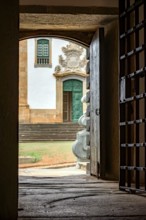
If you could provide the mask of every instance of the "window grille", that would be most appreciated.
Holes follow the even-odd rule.
[[[49,40],[45,39],[41,39],[37,40],[37,64],[49,64]]]
[[[35,62],[34,66],[37,67],[52,67],[52,55],[51,57],[52,50],[51,39],[46,39],[42,38],[40,39],[36,39],[35,42]]]

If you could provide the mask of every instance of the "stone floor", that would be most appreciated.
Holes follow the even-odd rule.
[[[122,191],[119,191],[117,182],[100,180],[85,174],[85,171],[78,169],[75,167],[71,167],[54,169],[50,169],[46,167],[36,168],[19,169],[19,200],[18,219],[21,220],[25,219],[26,220],[30,219],[45,220],[50,219],[59,220],[57,219],[66,220],[83,220],[81,219],[90,220],[146,220],[146,194],[140,194],[136,195],[127,193]]]

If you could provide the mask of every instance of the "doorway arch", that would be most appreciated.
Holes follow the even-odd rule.
[[[1,141],[3,151],[1,151],[2,164],[1,169],[1,175],[5,177],[1,181],[1,185],[5,185],[9,187],[3,188],[3,192],[1,198],[2,210],[3,208],[5,216],[12,213],[13,218],[17,210],[17,206],[16,208],[17,202],[16,192],[17,184],[17,153],[18,149],[17,148],[17,117],[18,117],[17,113],[18,109],[17,108],[18,78],[18,19],[18,5],[15,1],[13,4],[13,9],[16,5],[16,10],[13,11],[11,5],[8,6],[6,1],[4,9],[2,7],[2,12],[6,9],[7,13],[2,13],[1,13],[3,20],[7,19],[6,20],[6,24],[2,28],[2,34],[3,32],[2,39],[3,37],[2,44],[2,51],[6,51],[5,45],[8,45],[7,49],[7,53],[2,53],[2,60],[5,62],[2,62],[2,72],[6,74],[2,74],[2,95],[7,94],[5,101],[2,98],[3,113],[4,117],[1,117],[1,122],[3,129],[5,132]],[[6,162],[5,158],[9,159],[9,167]],[[5,208],[5,203],[8,206],[6,206],[9,210],[9,213]],[[3,83],[8,83],[5,85],[9,85],[9,87],[5,87]],[[15,183],[10,185],[9,182]],[[9,138],[6,137],[9,133]],[[5,214],[6,210],[8,212]],[[110,50],[113,51],[113,48]],[[115,56],[109,56],[114,57]]]
[[[39,30],[35,31],[20,31],[19,38],[20,42],[22,40],[31,39],[29,38],[45,37],[56,38],[64,40],[72,41],[74,43],[81,45],[83,47],[84,47],[88,48],[92,39],[94,32],[93,32],[86,34],[86,32],[81,33],[69,31],[60,31],[52,30],[50,31]]]
[[[80,93],[86,95],[86,76],[87,78],[86,72],[86,68],[82,66],[82,69],[79,68],[78,70],[72,69],[69,72],[65,69],[61,67],[61,71],[58,72],[55,68],[56,63],[55,61],[55,66],[52,62],[52,66],[48,69],[47,68],[47,73],[46,72],[45,70],[45,74],[48,74],[49,72],[49,78],[51,74],[53,80],[55,81],[53,88],[55,92],[50,96],[54,95],[54,99],[56,102],[54,106],[54,107],[46,109],[43,115],[43,109],[39,110],[39,108],[38,107],[35,111],[33,108],[30,110],[23,105],[22,107],[25,107],[25,114],[27,109],[28,109],[28,119],[26,123],[56,123],[62,123],[63,121],[63,82],[66,80],[72,79],[76,79],[80,81],[82,81],[82,93]],[[24,87],[24,84],[24,78],[26,82],[25,84],[27,84],[28,80],[27,79],[28,72],[31,72],[31,80],[32,78],[32,73],[37,70],[34,70],[37,68],[33,68],[36,66],[31,66],[31,69],[29,70],[26,69],[27,63],[25,66],[25,72],[23,67],[23,79],[22,83]],[[28,52],[26,51],[30,51],[30,54],[34,49],[35,51],[35,46],[32,47],[33,44],[32,43],[27,45],[25,45],[25,50],[20,50],[24,53],[22,59],[24,58],[24,54],[26,58],[27,57],[26,53]],[[82,62],[83,58],[86,58],[86,52],[85,47],[82,46],[84,49],[81,60],[79,58],[80,62]],[[61,38],[51,38],[47,36],[45,36],[47,38],[52,40],[50,41],[64,40]],[[24,92],[23,95],[23,101],[22,99],[23,103],[25,97],[25,104],[27,104],[27,96],[26,94],[24,98]],[[83,111],[80,112],[86,111],[86,107],[84,103],[83,106]],[[75,43],[77,45],[77,49],[82,47],[79,45],[74,41],[74,45]],[[34,60],[34,56],[35,55],[31,56],[31,62],[35,61]],[[56,59],[57,55],[59,56],[59,51],[58,54],[54,53],[56,57],[53,58],[53,60]],[[20,40],[20,42],[25,42],[28,40],[26,39],[24,40]],[[28,49],[30,45],[31,45],[31,51],[29,50]],[[45,76],[41,74],[38,76],[42,77]],[[68,42],[70,46],[71,42],[67,40],[68,44]],[[36,38],[28,38],[32,40]],[[36,55],[36,51],[32,52]],[[47,78],[45,82],[48,86],[47,82]],[[22,91],[21,87],[18,91]],[[33,74],[34,77],[36,77],[36,74]],[[20,96],[19,101],[21,101],[21,97]],[[35,118],[38,116],[39,120]],[[76,120],[72,120],[77,122],[77,117]],[[19,77],[19,80],[21,80],[21,77]],[[21,83],[19,83],[19,86],[21,86]],[[56,67],[59,66],[59,62],[58,64]],[[31,83],[28,83],[32,85],[32,80]],[[26,106],[29,107],[28,105],[32,103],[30,103]],[[51,54],[52,52],[52,48],[51,48]],[[37,72],[37,77],[38,75],[38,70]],[[46,115],[46,118],[43,116]],[[25,85],[26,88],[27,86],[28,85]],[[23,117],[27,114],[23,115]],[[28,56],[27,61],[29,58]],[[86,65],[86,61],[85,64],[83,65]],[[63,43],[62,46],[64,46]],[[23,60],[22,63],[23,65]]]

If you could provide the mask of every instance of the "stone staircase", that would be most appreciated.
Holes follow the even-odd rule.
[[[19,142],[41,141],[58,141],[71,140],[75,140],[76,138],[76,133],[84,128],[77,123],[57,123],[55,124],[19,124]]]

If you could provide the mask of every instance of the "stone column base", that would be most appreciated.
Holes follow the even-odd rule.
[[[30,123],[30,112],[29,105],[20,105],[19,108],[19,123]]]

